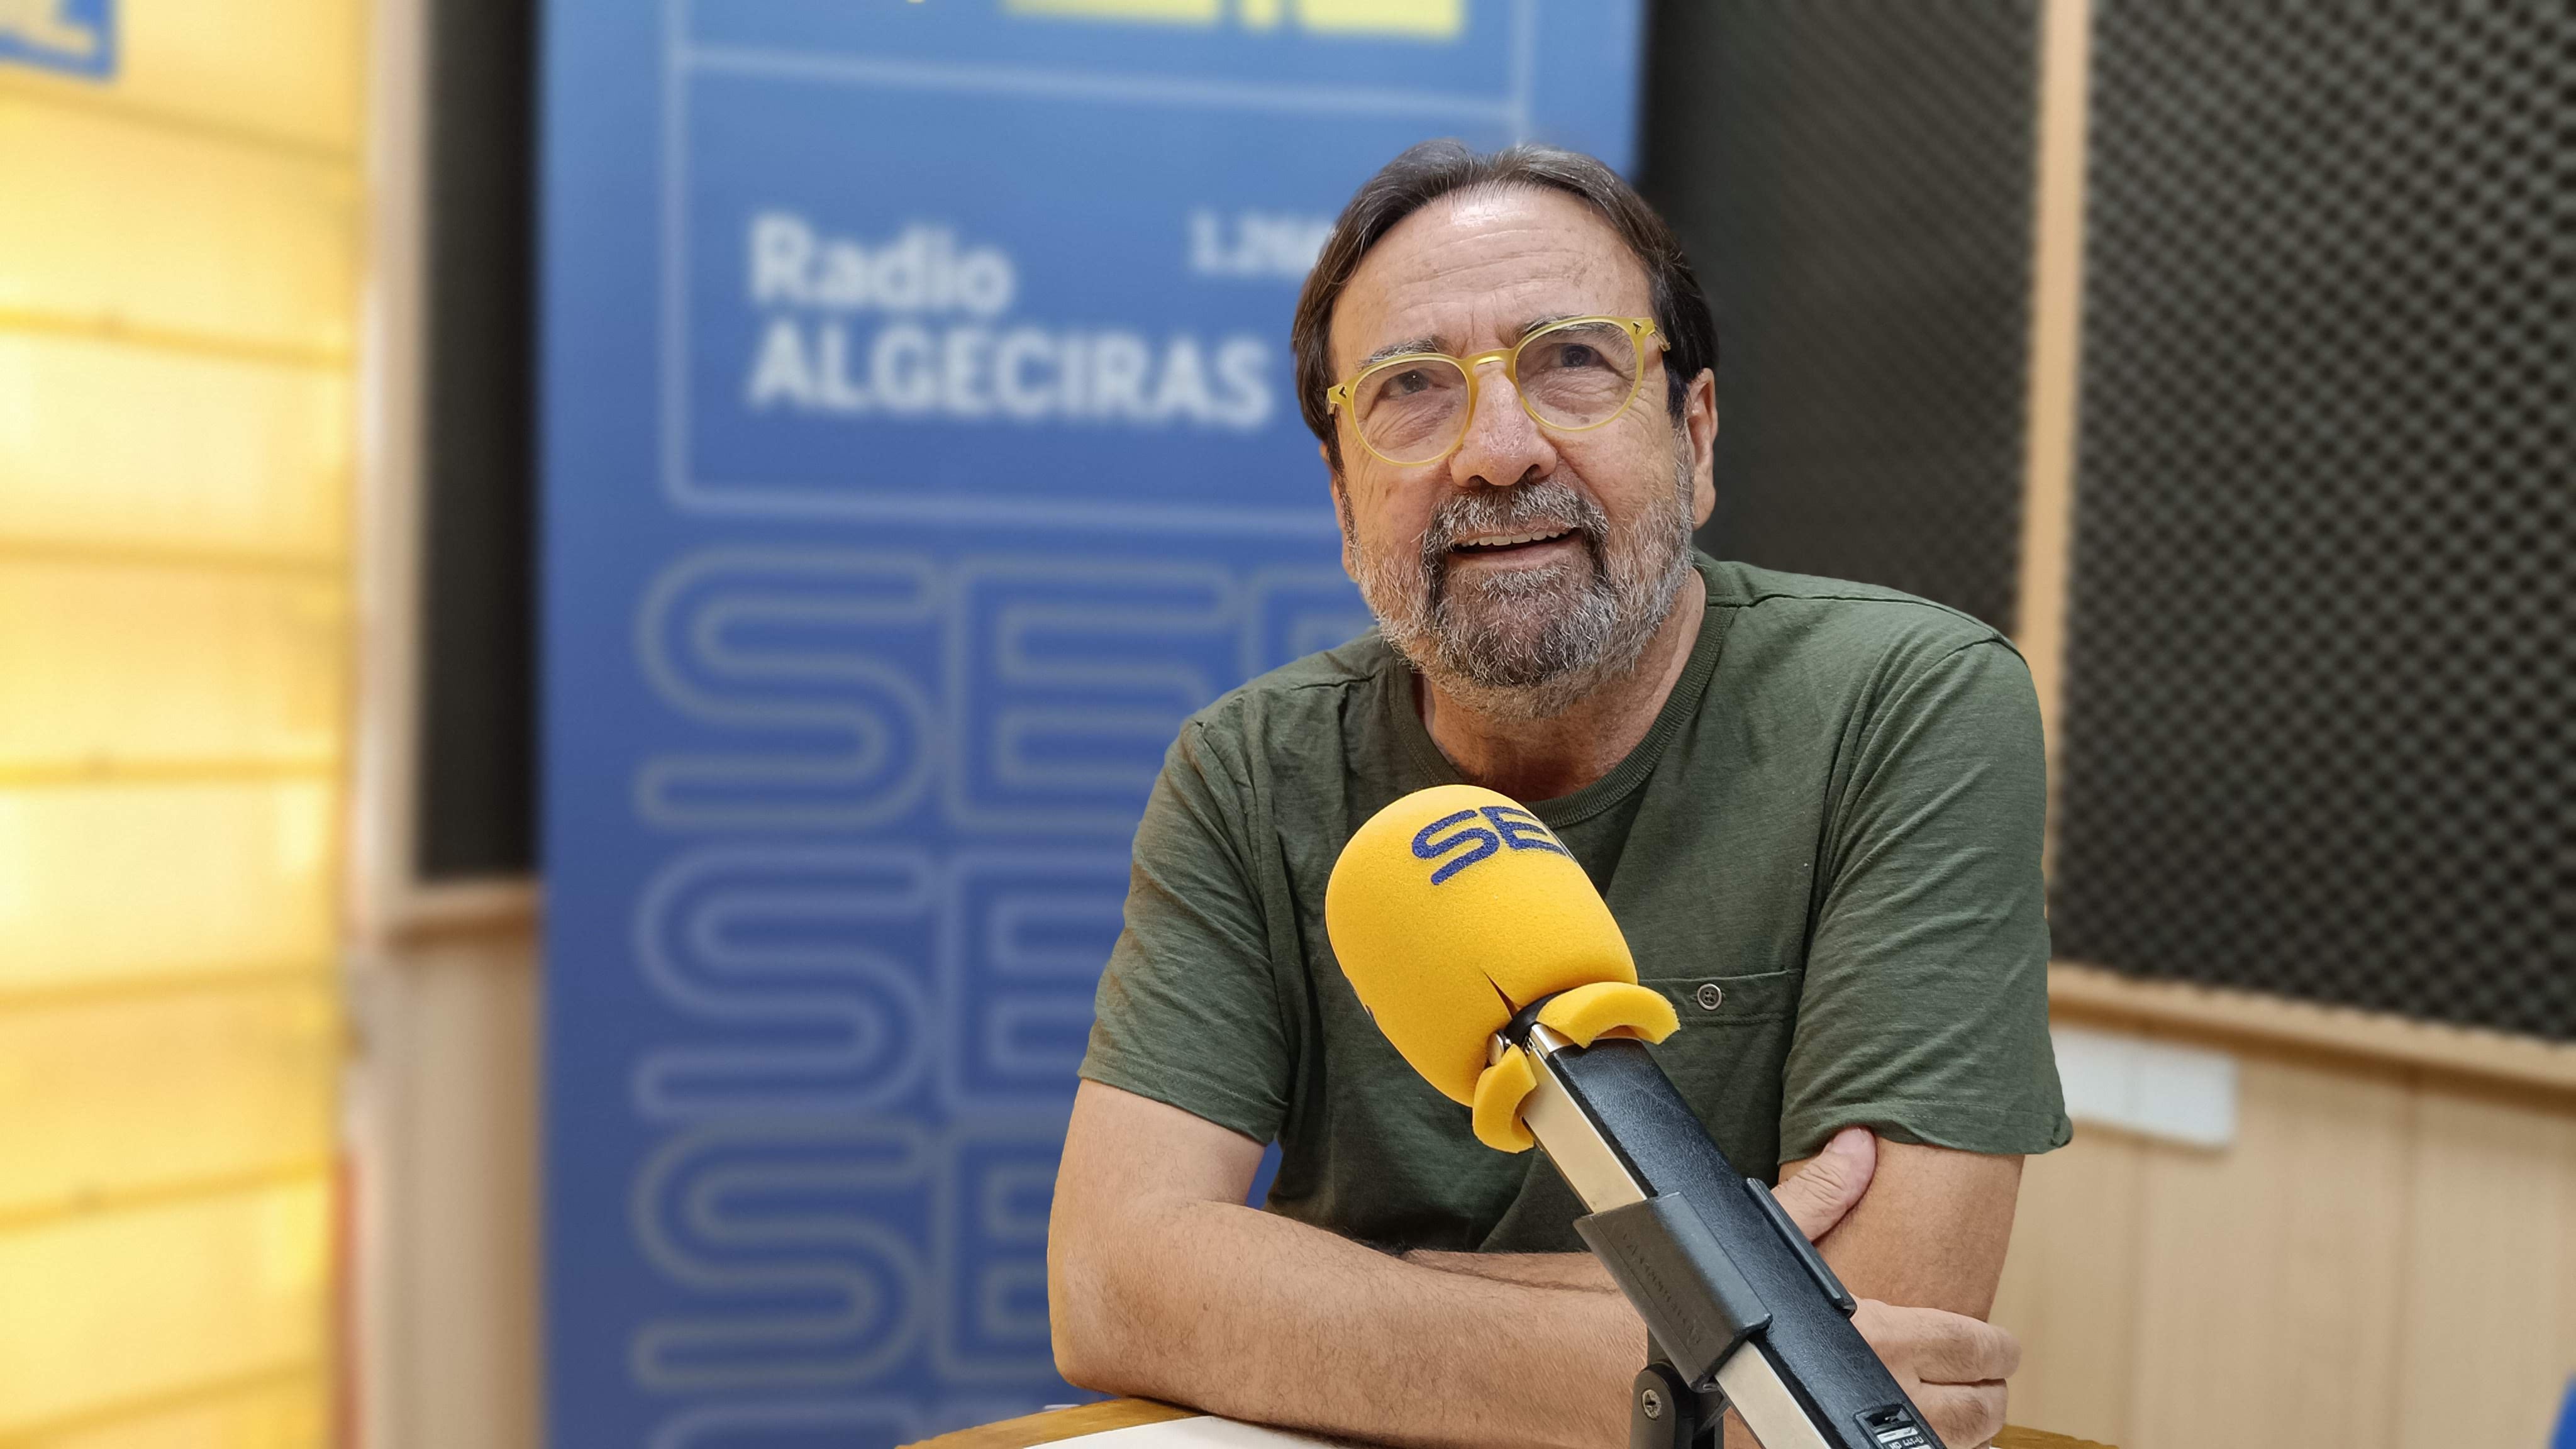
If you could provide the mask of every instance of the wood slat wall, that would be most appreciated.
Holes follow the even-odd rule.
[[[2236,1142],[2216,1152],[2079,1124],[2071,1146],[2027,1163],[2015,1235],[1993,1318],[2020,1336],[2027,1356],[2011,1387],[2013,1421],[2137,1449],[2253,1449],[2330,1443],[2364,1449],[2443,1444],[2543,1449],[2576,1362],[2576,1053],[2523,1039],[2479,1045],[2459,1031],[2236,994],[2157,987],[2063,966],[2051,988],[2056,1019],[2232,1051],[2239,1057]],[[2017,627],[2052,727],[2059,724],[2070,521],[2080,504],[2074,471],[2091,0],[2049,0],[2044,10],[2022,601]]]
[[[339,1403],[340,1069],[348,1042],[334,923],[350,666],[348,504],[357,450],[355,357],[366,249],[360,104],[367,5],[347,0],[128,1],[80,8],[107,72],[45,70],[22,45],[0,68],[0,1446],[330,1445]],[[13,40],[67,7],[0,4]]]
[[[2014,1421],[2139,1449],[2208,1449],[2296,1444],[2543,1446],[2576,1356],[2576,1096],[2289,1048],[2256,1047],[2240,1056],[2238,1141],[2217,1153],[2080,1125],[2072,1146],[2028,1164],[2014,1241],[1994,1319],[2022,1337],[2028,1355],[2011,1391]]]

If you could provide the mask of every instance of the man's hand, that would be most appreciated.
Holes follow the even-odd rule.
[[[1505,1443],[1593,1449],[1625,1442],[1627,1385],[1642,1356],[1644,1327],[1591,1254],[1410,1254],[1401,1262],[1323,1231],[1241,1206],[1260,1146],[1168,1105],[1086,1081],[1080,1092],[1059,1178],[1049,1240],[1051,1316],[1059,1365],[1070,1380],[1104,1391],[1153,1395],[1234,1417],[1429,1449],[1485,1449]],[[1854,1323],[1950,1446],[1981,1444],[2002,1423],[2002,1379],[2019,1357],[2010,1335],[1962,1314],[1864,1299]],[[1831,1260],[1923,1149],[1879,1143],[1866,1128],[1849,1128],[1782,1180],[1774,1195]],[[1836,1269],[1858,1294],[1879,1285],[1837,1260]],[[1882,1222],[1938,1216],[1912,1203]],[[1729,1446],[1754,1442],[1730,1414]],[[1920,1266],[1926,1253],[1893,1253],[1894,1258]]]
[[[1070,1381],[1106,1392],[1152,1396],[1236,1418],[1416,1449],[1604,1449],[1627,1441],[1627,1388],[1640,1360],[1645,1332],[1622,1296],[1575,1287],[1503,1282],[1406,1262],[1320,1229],[1243,1205],[1261,1145],[1174,1107],[1087,1080],[1079,1090],[1057,1183],[1048,1240],[1051,1325],[1059,1368]]]
[[[2022,1352],[2013,1334],[1979,1320],[1937,1309],[1894,1306],[1874,1299],[1862,1299],[1853,1321],[1943,1442],[1954,1449],[1984,1445],[2005,1426],[2006,1378],[2017,1368]]]
[[[2017,1366],[2022,1352],[2012,1334],[1972,1317],[1935,1308],[1899,1306],[1864,1297],[1853,1322],[1945,1444],[1960,1449],[1986,1444],[2005,1424],[2005,1380]],[[1780,1183],[1774,1196],[1811,1240],[1822,1243],[1869,1189],[1878,1163],[1878,1141],[1868,1129],[1852,1126],[1835,1135],[1816,1156]],[[1753,1442],[1730,1414],[1729,1445]]]
[[[2005,1379],[2017,1367],[2021,1349],[2011,1334],[1973,1317],[1936,1308],[1900,1306],[1865,1297],[1853,1322],[1945,1443],[1956,1449],[1985,1444],[2004,1425]],[[1810,1241],[1822,1242],[1852,1211],[1872,1185],[1879,1159],[1879,1141],[1867,1128],[1853,1127],[1842,1130],[1814,1157],[1783,1178],[1773,1194]],[[1589,1254],[1494,1254],[1414,1252],[1407,1259],[1432,1267],[1512,1283],[1618,1292],[1607,1271]],[[1755,1441],[1731,1412],[1728,1421],[1728,1446],[1753,1445]]]
[[[1842,1129],[1811,1159],[1780,1181],[1773,1195],[1811,1242],[1820,1242],[1857,1204],[1870,1186],[1877,1164],[1877,1138],[1868,1128],[1855,1126]]]

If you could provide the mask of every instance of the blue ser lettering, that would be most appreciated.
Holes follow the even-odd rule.
[[[1570,853],[1553,836],[1543,824],[1527,811],[1513,807],[1487,806],[1480,811],[1493,825],[1506,845],[1515,850],[1535,849],[1570,857]]]
[[[1438,885],[1473,864],[1497,853],[1503,844],[1496,831],[1471,824],[1441,839],[1432,838],[1439,832],[1476,819],[1478,811],[1466,810],[1443,817],[1422,828],[1412,840],[1412,852],[1422,860],[1436,860],[1463,844],[1473,844],[1467,852],[1440,865],[1431,875],[1429,884]]]
[[[1514,807],[1490,806],[1447,815],[1425,826],[1412,840],[1412,851],[1419,859],[1438,860],[1465,846],[1464,852],[1444,861],[1431,875],[1430,883],[1437,886],[1472,865],[1494,855],[1507,846],[1514,850],[1540,850],[1571,858],[1569,853],[1531,813]],[[1481,814],[1491,827],[1469,824]],[[1464,826],[1443,837],[1440,832]]]

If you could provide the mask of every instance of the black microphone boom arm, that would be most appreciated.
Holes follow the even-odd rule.
[[[1640,1041],[1613,1038],[1575,1047],[1524,1010],[1493,1041],[1492,1056],[1525,1052],[1538,1085],[1523,1103],[1522,1120],[1592,1214],[1575,1225],[1649,1326],[1650,1362],[1631,1390],[1631,1449],[1709,1449],[1717,1443],[1719,1406],[1731,1403],[1765,1449],[1942,1449],[1939,1441],[1850,1320],[1857,1305],[1761,1181],[1737,1173]]]

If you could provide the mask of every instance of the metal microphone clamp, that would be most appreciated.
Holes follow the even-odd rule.
[[[1631,1449],[1716,1449],[1722,1408],[1731,1404],[1766,1449],[1941,1449],[1940,1442],[1850,1320],[1857,1304],[1761,1180],[1737,1173],[1640,1041],[1611,1037],[1579,1048],[1536,1019],[1543,1000],[1521,1009],[1492,1040],[1488,1060],[1525,1053],[1537,1084],[1522,1103],[1521,1119],[1591,1212],[1574,1226],[1647,1324],[1650,1360],[1630,1390]]]

